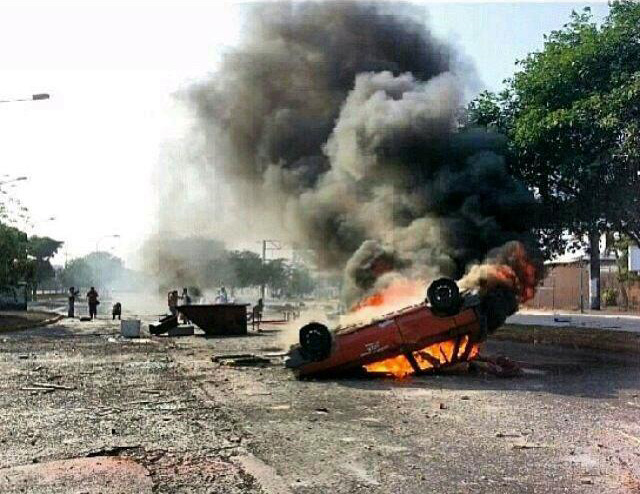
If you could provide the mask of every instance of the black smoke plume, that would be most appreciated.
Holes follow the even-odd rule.
[[[471,76],[452,48],[432,37],[423,18],[407,6],[353,2],[263,4],[251,10],[240,46],[225,56],[215,75],[189,89],[187,96],[197,115],[199,130],[205,141],[207,159],[194,164],[202,176],[212,173],[232,190],[230,211],[245,224],[268,223],[271,232],[314,250],[321,268],[345,271],[345,300],[351,305],[375,286],[377,278],[385,272],[402,272],[425,279],[437,275],[462,276],[470,263],[482,260],[490,250],[513,239],[527,239],[528,215],[534,201],[527,189],[508,174],[502,154],[502,138],[477,130],[461,131],[456,120]]]

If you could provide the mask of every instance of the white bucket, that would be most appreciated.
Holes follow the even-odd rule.
[[[123,337],[130,338],[136,338],[140,337],[141,320],[129,319],[127,320],[121,320],[121,333]]]

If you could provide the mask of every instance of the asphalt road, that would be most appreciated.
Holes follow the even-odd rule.
[[[123,339],[117,336],[117,324],[105,320],[91,323],[63,322],[50,327],[0,334],[0,492],[76,492],[349,493],[542,493],[638,493],[640,489],[640,362],[637,356],[623,356],[504,342],[489,342],[483,352],[508,355],[524,364],[525,376],[509,379],[480,375],[430,376],[403,380],[362,378],[325,381],[298,381],[276,361],[267,367],[227,367],[211,361],[211,355],[230,352],[269,352],[279,348],[280,335],[275,331],[243,338],[206,339],[202,337]]]

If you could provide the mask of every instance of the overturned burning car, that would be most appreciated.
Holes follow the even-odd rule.
[[[491,305],[493,299],[468,291],[461,294],[456,282],[446,277],[432,282],[427,291],[427,298],[423,303],[390,313],[365,324],[347,326],[331,331],[323,324],[314,322],[301,327],[299,334],[300,342],[291,348],[286,366],[294,370],[299,377],[312,376],[328,376],[347,371],[364,368],[368,372],[390,373],[396,376],[429,372],[475,358],[478,353],[478,344],[486,339],[488,333],[492,332],[504,322],[504,318],[496,317]]]
[[[361,368],[368,372],[385,373],[400,377],[410,374],[429,372],[477,358],[479,344],[505,322],[506,318],[518,309],[519,304],[531,299],[544,272],[540,258],[532,255],[522,242],[513,241],[488,253],[484,263],[472,265],[466,275],[457,282],[448,278],[440,278],[430,284],[425,301],[375,318],[369,322],[337,328],[331,331],[324,325],[316,322],[303,326],[299,333],[299,343],[291,348],[286,365],[300,377],[333,375]],[[421,293],[422,285],[416,284],[417,294]]]

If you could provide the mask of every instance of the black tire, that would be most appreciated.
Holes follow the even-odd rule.
[[[454,280],[447,278],[440,278],[431,283],[427,291],[427,297],[433,312],[439,315],[450,316],[454,315],[459,312],[462,302],[458,287]]]
[[[328,357],[331,353],[332,341],[331,333],[325,325],[318,323],[309,323],[301,328],[299,333],[300,341],[300,347],[302,355],[307,359],[313,361],[319,361]]]

